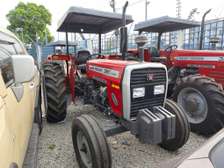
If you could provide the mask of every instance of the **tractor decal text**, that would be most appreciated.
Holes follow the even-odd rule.
[[[224,61],[224,56],[179,56],[175,57],[175,60],[180,61]]]
[[[187,64],[187,67],[192,68],[204,68],[215,69],[215,66],[213,65],[208,65],[210,64],[205,65],[197,64]]]
[[[92,71],[100,73],[104,75],[116,78],[119,78],[119,71],[113,70],[114,69],[105,68],[97,66],[90,65],[89,68],[90,71]]]

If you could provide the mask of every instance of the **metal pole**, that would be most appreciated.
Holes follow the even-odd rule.
[[[114,31],[115,37],[115,42],[116,54],[118,51],[118,40],[119,30],[118,29]],[[110,6],[112,7],[114,13],[116,13],[116,8],[115,7],[116,5],[115,0],[111,0],[110,2]]]
[[[76,39],[76,33],[74,33],[74,37],[75,47],[74,54],[76,54],[77,46],[78,45]]]
[[[66,54],[69,55],[69,48],[68,37],[68,33],[66,30]],[[69,66],[68,61],[66,61],[67,75],[68,78],[69,76]]]
[[[101,33],[99,33],[98,42],[99,42],[98,46],[99,45],[98,49],[98,53],[101,54]]]
[[[209,10],[205,12],[202,18],[201,27],[201,32],[199,44],[199,50],[202,50],[203,44],[204,32],[205,22],[205,18],[207,14],[211,12],[211,9],[209,9]]]
[[[126,19],[126,10],[128,5],[128,1],[127,0],[123,8],[122,15],[122,25],[123,25],[120,30],[120,48],[122,55],[122,59],[125,60],[127,51],[128,36],[127,34]]]
[[[54,45],[53,48],[53,53],[56,54],[56,50]]]
[[[44,34],[45,32],[45,46],[48,42],[47,31],[46,28]]]
[[[36,60],[38,64],[38,68],[41,69],[41,65],[42,59],[41,61],[42,57],[42,52],[41,48],[39,44],[38,38],[38,34],[36,32],[36,39],[34,45],[35,45],[36,53]]]
[[[115,0],[111,0],[110,2],[110,6],[113,8],[113,12],[116,12],[115,9],[116,11],[115,6]]]
[[[145,1],[145,22],[148,18],[147,13],[148,15],[148,9],[147,11],[148,6],[150,3],[150,1],[146,0]]]
[[[68,37],[68,32],[66,32],[66,54],[69,55],[69,50]]]
[[[160,50],[160,44],[161,40],[162,32],[159,32],[158,36],[157,49]]]

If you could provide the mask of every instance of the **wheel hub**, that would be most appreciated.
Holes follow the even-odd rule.
[[[198,90],[194,88],[188,87],[181,90],[177,98],[177,103],[183,107],[185,111],[188,118],[188,121],[191,123],[197,124],[202,122],[206,119],[207,115],[208,109],[207,101],[202,93]]]
[[[196,104],[195,102],[190,100],[191,101],[186,101],[186,106],[187,104],[186,109],[188,111],[192,111],[193,112],[197,109]]]
[[[86,138],[84,134],[82,133],[84,132],[79,131],[77,134],[77,139],[76,137],[77,143],[77,144],[80,156],[82,161],[87,168],[92,168],[92,161],[91,154],[87,139]]]
[[[85,153],[86,155],[87,153],[88,152],[85,144],[83,144],[81,149],[79,150]]]

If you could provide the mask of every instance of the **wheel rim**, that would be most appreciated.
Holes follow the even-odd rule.
[[[201,123],[202,122],[207,118],[208,108],[207,100],[199,90],[189,87],[182,89],[178,95],[177,99],[177,103],[183,107],[185,111],[189,122],[195,124]]]
[[[77,136],[77,144],[80,156],[82,161],[87,168],[92,168],[92,161],[89,145],[87,140],[85,136],[82,131],[78,131]]]

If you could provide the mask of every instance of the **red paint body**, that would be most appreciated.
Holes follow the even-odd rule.
[[[209,77],[214,78],[216,81],[224,86],[224,59],[222,62],[221,60],[215,61],[214,60],[212,61],[208,59],[213,58],[220,58],[224,57],[224,52],[214,51],[210,51],[192,50],[173,50],[169,56],[168,62],[168,66],[173,66],[183,68],[190,67],[188,68],[195,67],[198,69],[199,74],[208,76]],[[189,57],[188,56],[200,58],[201,57],[205,58],[204,60],[177,60],[176,57],[187,57],[185,56]]]
[[[127,65],[134,64],[137,62],[133,61],[125,61],[121,60],[121,56],[117,55],[112,55],[102,56],[102,55],[97,59],[89,60],[86,67],[87,69],[87,76],[89,79],[93,79],[97,80],[97,78],[101,80],[107,87],[108,103],[115,116],[120,117],[124,116],[123,115],[122,85],[122,81],[124,70]],[[73,102],[75,99],[75,92],[74,88],[75,84],[76,69],[75,58],[69,55],[53,55],[48,57],[48,61],[67,61],[72,66],[69,66],[67,74],[67,81],[69,82],[70,88],[70,92]],[[117,71],[120,74],[116,77],[112,77],[106,74],[104,74],[90,70],[89,66],[94,66],[108,69]],[[116,97],[118,103],[117,105],[113,102],[111,94],[112,96],[113,93]],[[120,87],[119,88],[115,88],[111,86],[113,85],[112,84]]]
[[[48,62],[55,61],[65,61],[67,64],[67,72],[66,72],[67,74],[65,82],[65,84],[66,86],[68,82],[69,84],[70,92],[72,101],[75,102],[75,79],[76,71],[75,60],[73,56],[72,55],[60,54],[62,55],[56,54],[54,55],[52,55],[48,56],[47,60]]]
[[[130,64],[135,64],[135,61],[125,61],[121,60],[121,56],[114,54],[112,55],[102,56],[102,55],[97,58],[99,59],[89,60],[87,63],[87,74],[88,78],[98,80],[96,79],[100,79],[107,86],[107,90],[108,100],[111,109],[117,117],[123,117],[122,84],[122,78],[124,71],[125,67]],[[201,75],[205,75],[214,78],[216,81],[224,86],[224,60],[218,61],[211,61],[212,58],[224,58],[224,52],[212,51],[182,50],[178,50],[166,51],[162,50],[158,53],[163,59],[162,63],[164,63],[168,68],[173,67],[177,67],[181,69],[188,68],[196,68]],[[69,67],[67,71],[67,79],[69,82],[71,95],[73,102],[75,99],[75,92],[74,88],[75,84],[76,66],[74,57],[70,55],[53,55],[48,58],[48,61],[57,60],[69,62]],[[112,70],[119,72],[119,75],[116,77],[112,77],[102,73],[90,70],[90,66],[95,66]],[[152,58],[150,54],[146,48],[144,51],[144,60],[147,62],[151,62]],[[138,57],[139,54],[137,49],[132,49],[127,52],[133,56]],[[112,98],[112,94],[116,95],[116,97],[118,104],[114,104]],[[193,60],[186,60],[176,59],[181,57],[183,58],[188,57]],[[194,58],[201,58],[202,56],[204,60],[194,60]],[[118,88],[112,87],[112,83],[113,84],[120,87]],[[211,60],[205,60],[209,58]]]
[[[109,104],[111,108],[111,109],[117,117],[121,117],[123,116],[123,112],[122,87],[122,78],[124,71],[124,70],[127,65],[134,64],[137,62],[133,61],[127,61],[108,59],[95,59],[87,62],[87,74],[88,78],[97,80],[97,78],[101,79],[105,84],[107,87],[107,92]],[[101,73],[91,70],[90,66],[100,67],[102,68],[111,69],[116,71],[120,73],[119,74],[118,77],[113,77],[109,76],[106,74]],[[112,99],[112,94],[116,95],[118,105],[115,105]],[[114,88],[113,89],[112,84],[119,86],[119,88]]]
[[[173,66],[175,67],[179,67],[180,69],[187,68],[194,68],[198,69],[198,73],[215,79],[217,83],[220,83],[224,88],[224,59],[223,61],[224,56],[224,52],[222,51],[215,51],[195,50],[176,50],[168,51],[160,50],[159,54],[160,56],[166,58],[160,63],[163,63],[169,68]],[[147,62],[151,62],[151,57],[150,53],[145,50],[144,56],[144,60]],[[134,56],[138,56],[138,52],[137,49],[133,49],[128,51]],[[177,60],[176,57],[192,57],[192,60]],[[196,58],[202,57],[205,59],[203,60],[194,60],[194,56]],[[211,61],[211,58],[220,58],[220,60],[216,61]]]

